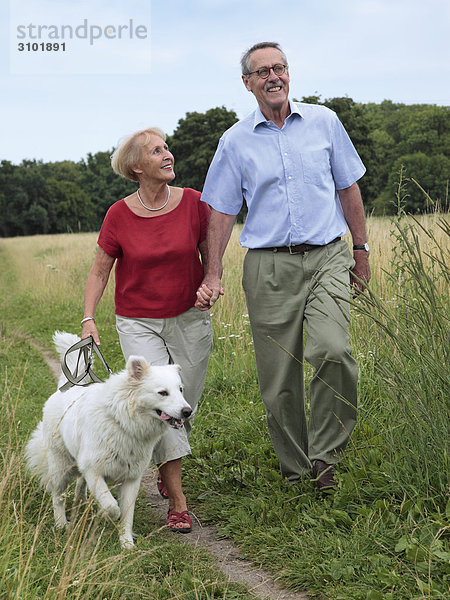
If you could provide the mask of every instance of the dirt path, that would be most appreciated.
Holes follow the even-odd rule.
[[[305,600],[309,597],[304,592],[298,593],[287,590],[278,585],[271,574],[264,570],[255,567],[251,562],[241,559],[239,549],[228,539],[217,539],[217,529],[210,525],[203,524],[194,512],[193,517],[193,528],[192,533],[178,536],[178,541],[195,546],[200,546],[207,549],[214,558],[219,569],[228,576],[231,581],[246,584],[256,597],[268,600]],[[150,468],[145,474],[142,481],[142,485],[148,495],[152,508],[165,519],[167,514],[167,501],[161,498],[156,488],[156,473]]]
[[[254,566],[251,562],[241,559],[239,549],[228,539],[217,539],[217,529],[210,525],[202,524],[200,519],[193,513],[193,528],[192,533],[178,536],[177,541],[207,549],[210,553],[218,567],[231,581],[247,585],[253,594],[258,598],[269,600],[307,600],[308,596],[305,592],[294,592],[284,589],[276,582],[271,574]],[[154,469],[149,468],[142,479],[142,486],[148,496],[152,508],[161,515],[163,523],[167,514],[167,501],[161,498],[156,488],[156,474]],[[60,365],[57,359],[48,351],[35,342],[27,338],[30,343],[41,353],[56,379],[60,376]]]

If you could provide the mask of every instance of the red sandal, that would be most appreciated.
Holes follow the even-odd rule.
[[[158,473],[157,480],[157,488],[162,498],[167,499],[169,498],[167,490],[162,480],[160,473]]]
[[[173,510],[169,510],[167,519],[166,524],[171,531],[178,533],[190,533],[192,529],[192,521],[189,515],[189,511],[187,510],[181,512],[177,512]],[[180,527],[179,524],[186,524],[190,527]]]

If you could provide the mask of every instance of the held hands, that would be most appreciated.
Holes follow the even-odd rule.
[[[203,311],[209,310],[214,304],[217,300],[220,295],[224,295],[224,290],[220,283],[220,279],[207,279],[205,278],[200,286],[197,291],[197,300],[195,304],[195,307],[200,310]]]
[[[350,282],[353,292],[354,298],[364,291],[371,278],[371,271],[369,263],[369,253],[364,250],[355,250],[353,254],[355,265],[351,271]]]

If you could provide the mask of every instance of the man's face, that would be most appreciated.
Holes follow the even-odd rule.
[[[287,105],[289,92],[289,76],[287,68],[283,75],[277,76],[271,68],[267,79],[260,78],[257,73],[247,76],[243,75],[242,78],[247,89],[253,93],[263,113],[274,110],[278,110]],[[254,51],[250,56],[251,70],[252,72],[260,69],[264,67],[272,67],[277,64],[285,64],[282,53],[275,48],[265,48]]]

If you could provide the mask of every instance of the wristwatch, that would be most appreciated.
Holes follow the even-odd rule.
[[[369,244],[366,242],[365,244],[359,245],[353,245],[353,250],[363,250],[367,252],[369,252]]]

